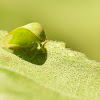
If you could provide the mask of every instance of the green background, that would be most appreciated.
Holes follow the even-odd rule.
[[[63,41],[66,43],[66,47],[78,51],[85,53],[89,59],[94,59],[92,60],[100,61],[100,17],[100,0],[0,0],[0,30],[5,30],[10,31],[16,28],[17,27],[33,22],[37,22],[41,23],[44,28],[48,38],[52,40]]]

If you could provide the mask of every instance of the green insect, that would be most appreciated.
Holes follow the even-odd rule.
[[[5,48],[9,48],[7,49],[12,48],[17,48],[26,47],[34,45],[34,43],[38,44],[42,49],[45,54],[45,50],[43,49],[43,45],[42,44],[46,39],[46,35],[42,27],[39,23],[35,22],[33,23],[31,23],[21,27],[15,29],[9,33],[5,36],[2,42],[2,47]]]

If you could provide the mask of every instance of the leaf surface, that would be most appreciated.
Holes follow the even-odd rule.
[[[28,56],[26,56],[27,58],[27,60],[17,55],[11,53],[1,48],[0,49],[0,66],[1,70],[6,69],[3,71],[5,74],[4,74],[0,75],[0,76],[5,77],[5,75],[6,73],[11,73],[11,75],[6,75],[7,78],[5,79],[4,78],[0,78],[0,84],[1,86],[3,82],[4,83],[6,84],[2,86],[2,92],[5,87],[5,85],[8,86],[8,82],[5,82],[5,80],[8,79],[9,81],[12,76],[16,81],[16,77],[22,78],[18,81],[16,82],[10,81],[12,85],[9,86],[9,88],[14,88],[16,89],[15,90],[19,89],[14,87],[16,87],[16,85],[19,81],[19,84],[23,78],[24,81],[23,83],[24,85],[23,86],[27,87],[31,83],[30,88],[25,88],[26,95],[26,100],[29,100],[27,99],[29,95],[29,93],[32,97],[30,98],[33,98],[35,94],[34,95],[35,91],[37,93],[36,97],[41,96],[40,100],[48,100],[44,97],[47,96],[48,99],[51,96],[47,94],[43,95],[40,92],[40,90],[42,91],[49,90],[52,95],[53,93],[52,97],[56,99],[53,100],[59,100],[61,97],[61,100],[68,99],[68,98],[71,100],[79,99],[84,100],[84,99],[91,100],[99,100],[100,98],[100,63],[92,60],[90,60],[83,54],[79,52],[70,50],[70,49],[65,48],[65,43],[61,42],[52,41],[48,41],[45,45],[45,47],[47,51],[47,57],[44,63],[40,65],[36,64],[35,61],[37,61],[35,57],[34,59],[33,57],[34,63],[28,61]],[[17,92],[17,96],[16,93],[12,91],[15,97],[19,97],[21,95],[20,91]],[[38,86],[43,87],[39,90],[35,90],[34,87],[40,87]],[[5,91],[4,91],[3,95],[7,97],[8,96]],[[38,61],[42,62],[43,59],[39,59]],[[17,87],[21,88],[22,84],[20,85],[17,86]],[[1,31],[0,34],[2,34],[5,32]],[[31,86],[35,84],[37,86]],[[2,39],[2,35],[0,35],[1,37]],[[33,90],[33,94],[31,93]],[[41,52],[40,55],[42,55]],[[8,92],[10,92],[9,89]],[[38,60],[38,55],[37,58]],[[43,96],[44,98],[41,97]],[[55,94],[54,92],[55,90]],[[57,97],[56,95],[57,93]]]

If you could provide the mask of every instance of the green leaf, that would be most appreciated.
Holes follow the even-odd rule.
[[[0,48],[0,75],[0,84],[2,87],[0,90],[0,98],[2,98],[2,94],[4,98],[10,98],[10,94],[14,95],[12,97],[17,99],[17,100],[21,99],[22,100],[27,100],[30,98],[36,98],[40,97],[40,100],[49,100],[48,98],[55,100],[62,100],[66,99],[75,100],[85,100],[83,99],[90,100],[100,100],[100,63],[92,60],[89,60],[84,54],[65,48],[65,43],[61,42],[52,41],[48,41],[45,45],[45,47],[47,51],[47,56],[46,60],[38,58],[38,54],[34,57],[33,58],[34,62],[30,61],[28,56],[24,55],[24,51],[19,51],[23,53],[21,56],[16,54],[12,54],[12,53]],[[49,93],[47,94],[42,92],[44,91],[49,91]],[[43,55],[43,53],[39,53],[39,56]],[[44,61],[44,62],[45,63],[37,64],[41,62]],[[1,30],[0,34],[4,33]],[[35,87],[39,87],[39,91],[38,88],[34,89]],[[0,35],[1,37],[2,39],[2,35]],[[38,61],[38,63],[35,62]]]
[[[19,75],[11,71],[1,68],[0,69],[0,100],[64,100],[62,99],[66,100],[66,99],[70,100],[70,97],[65,97],[67,96],[62,95],[59,93],[54,91],[42,86],[43,85],[40,85],[36,82],[27,78],[22,75]]]

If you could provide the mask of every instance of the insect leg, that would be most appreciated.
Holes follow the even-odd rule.
[[[44,47],[44,43],[43,46],[41,43],[40,46],[44,54],[45,59],[46,57],[46,52]]]

